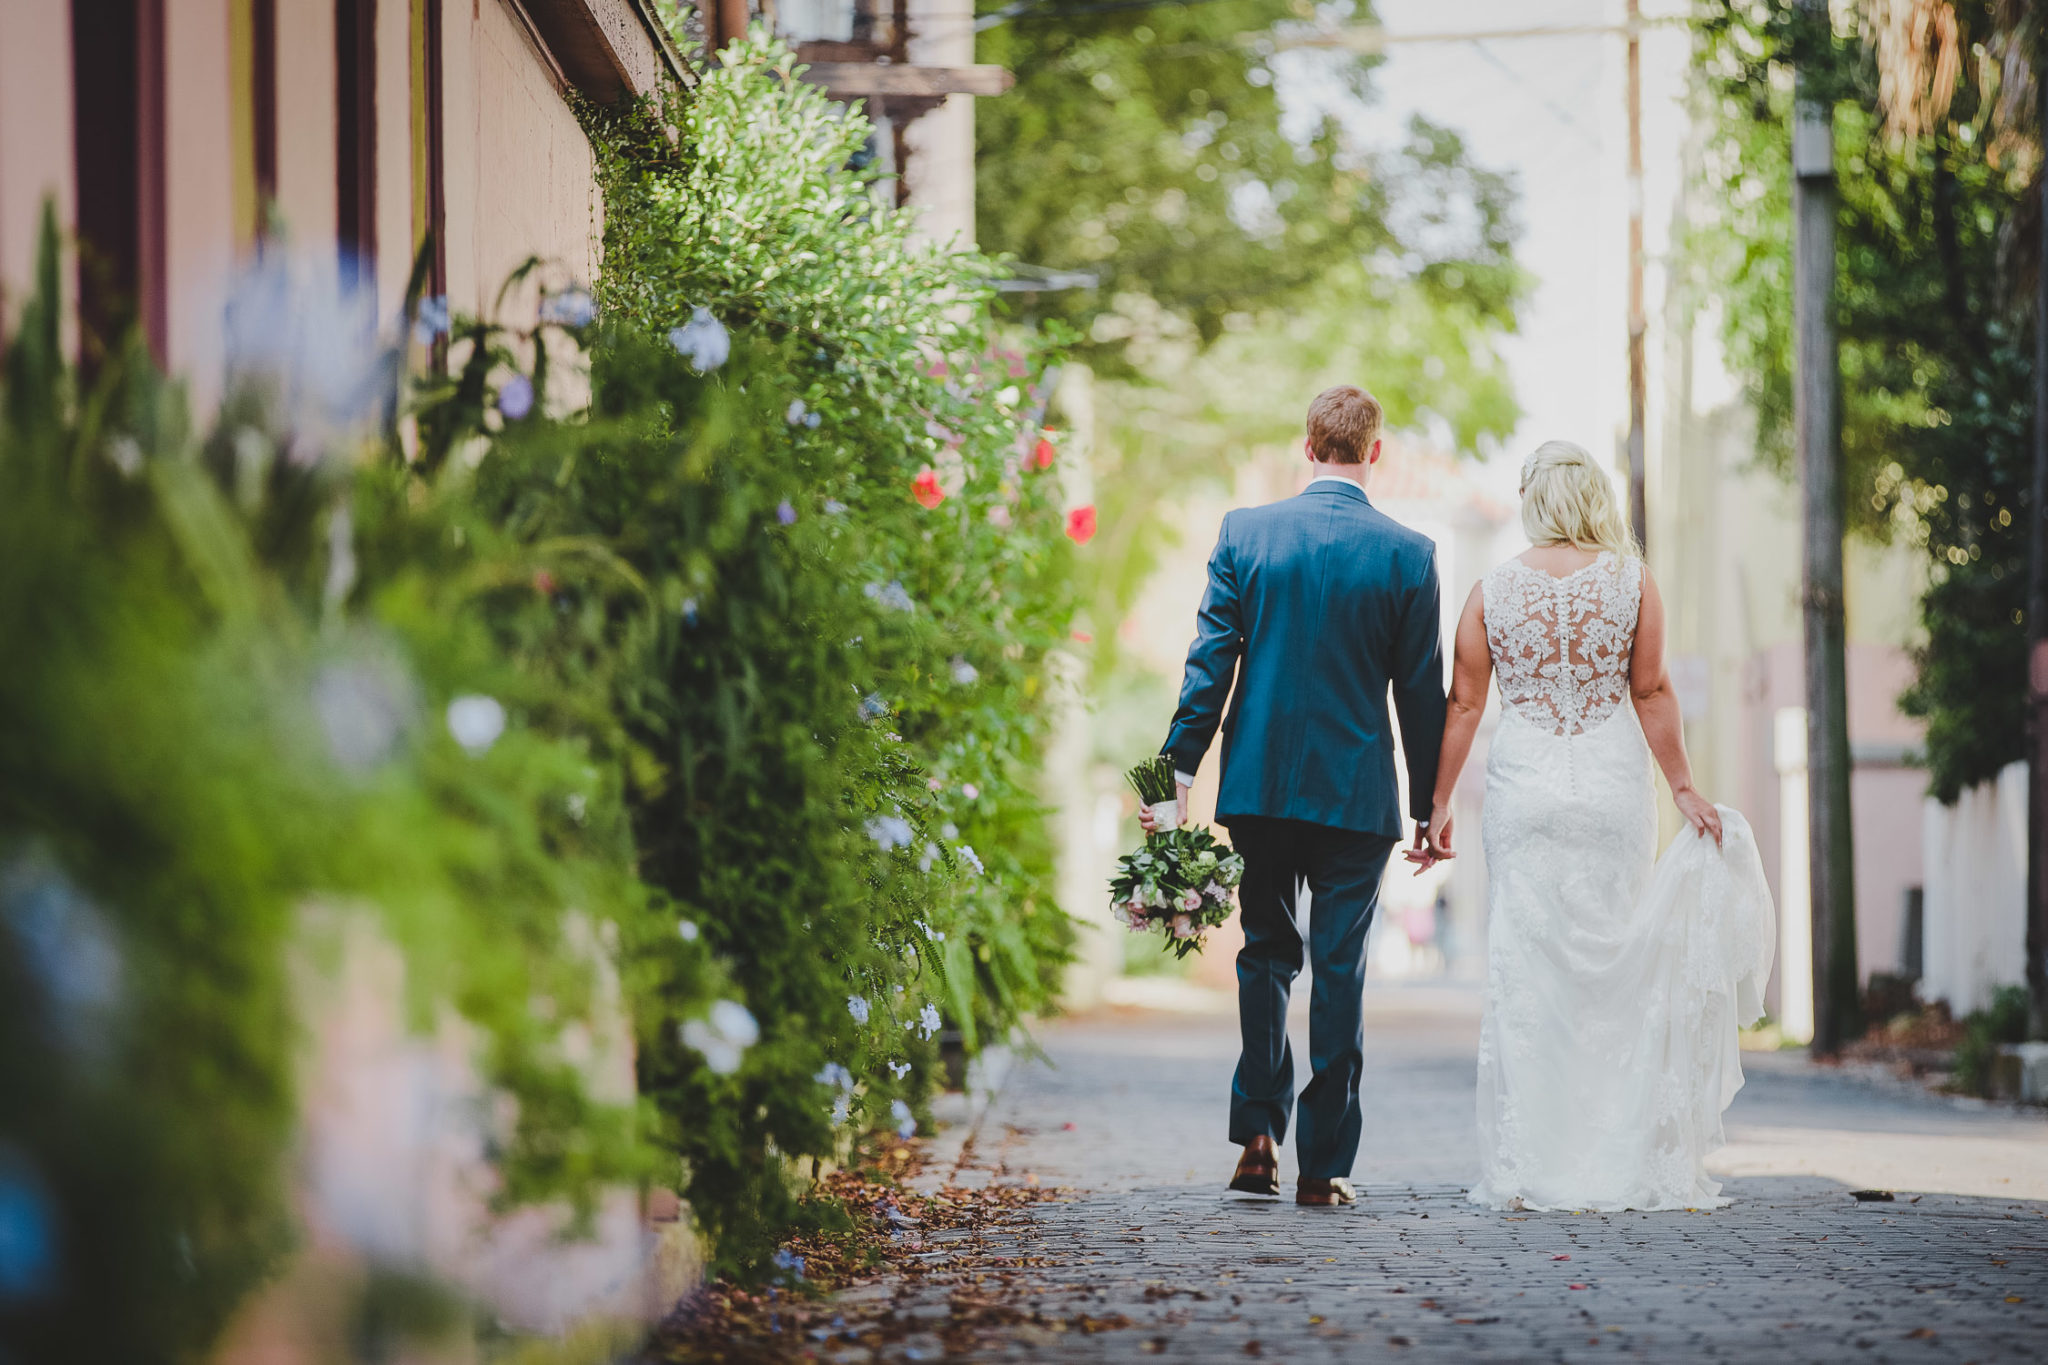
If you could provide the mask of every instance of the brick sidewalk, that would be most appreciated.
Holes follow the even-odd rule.
[[[957,1249],[936,1237],[921,1257],[933,1270],[1007,1265],[1025,1274],[1024,1320],[983,1338],[977,1359],[1124,1360],[1148,1353],[1187,1359],[1559,1360],[1998,1361],[2048,1358],[2048,1119],[1866,1084],[1778,1058],[1761,1059],[1730,1117],[1731,1146],[1718,1161],[1736,1205],[1710,1214],[1502,1215],[1466,1206],[1461,1196],[1475,1166],[1471,1122],[1474,1001],[1450,991],[1384,990],[1369,995],[1366,1150],[1359,1161],[1360,1205],[1322,1211],[1222,1192],[1235,1149],[1220,1138],[1235,1035],[1229,1017],[1144,1015],[1066,1021],[1041,1036],[1051,1064],[1018,1064],[950,1174],[961,1183],[1035,1179],[1073,1192]],[[904,1318],[943,1321],[959,1288],[939,1275],[923,1286],[874,1286]],[[913,1340],[885,1349],[886,1359],[936,1359],[936,1340]],[[1897,1189],[1896,1203],[1857,1203],[1847,1191],[1870,1183]]]

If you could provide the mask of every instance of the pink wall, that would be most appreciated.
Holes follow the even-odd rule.
[[[1851,744],[1858,757],[1851,788],[1858,927],[1858,974],[1899,970],[1904,892],[1924,883],[1921,802],[1927,785],[1924,770],[1899,764],[1898,751],[1918,745],[1920,725],[1897,711],[1896,698],[1913,677],[1910,657],[1902,649],[1870,644],[1850,644],[1847,663]],[[1742,788],[1731,801],[1745,812],[1755,830],[1774,896],[1781,897],[1780,778],[1775,766],[1773,724],[1778,708],[1804,706],[1802,647],[1793,641],[1753,657],[1744,695]]]
[[[60,224],[71,222],[73,195],[70,12],[68,0],[0,0],[0,322],[10,326],[18,314],[21,296],[32,278],[43,201],[55,197]]]

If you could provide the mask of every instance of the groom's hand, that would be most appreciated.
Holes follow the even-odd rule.
[[[1415,865],[1415,875],[1420,875],[1433,867],[1438,860],[1430,844],[1429,837],[1429,826],[1427,822],[1418,822],[1416,826],[1413,845],[1403,852],[1404,859]]]
[[[1190,786],[1184,783],[1176,783],[1176,793],[1181,819],[1184,826],[1190,822],[1189,810]],[[1139,816],[1141,826],[1147,834],[1156,832],[1157,822],[1149,807],[1141,806]]]

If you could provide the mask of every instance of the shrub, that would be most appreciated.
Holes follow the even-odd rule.
[[[2001,1046],[2025,1041],[2029,1012],[2029,997],[2025,987],[2009,986],[1996,989],[1987,1008],[1968,1015],[1964,1020],[1964,1036],[1955,1053],[1955,1086],[1966,1093],[1981,1096],[1990,1094],[1995,1062]]]

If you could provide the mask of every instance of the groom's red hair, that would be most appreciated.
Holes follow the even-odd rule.
[[[1307,440],[1317,458],[1327,464],[1356,465],[1365,462],[1374,444],[1380,437],[1384,418],[1381,403],[1365,390],[1352,385],[1340,385],[1325,390],[1314,399],[1309,408],[1307,420]]]

